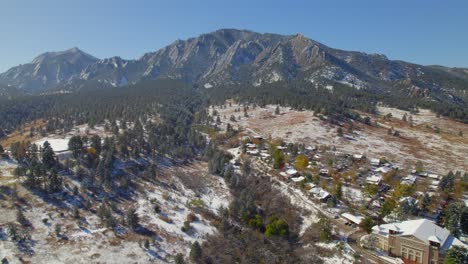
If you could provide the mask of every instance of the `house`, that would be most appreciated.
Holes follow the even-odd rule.
[[[287,170],[286,169],[286,173],[289,177],[293,177],[298,176],[298,171],[292,168],[291,168]]]
[[[331,194],[327,193],[329,192],[323,191],[316,197],[322,202],[326,202],[331,198]]]
[[[428,173],[428,177],[435,180],[439,180],[439,175],[435,174],[431,174],[433,173],[429,174]]]
[[[362,221],[364,218],[363,216],[359,216],[348,213],[345,213],[341,214],[341,216],[348,221],[354,224],[359,225],[360,225]]]
[[[283,146],[277,146],[278,151],[279,150],[284,150],[288,148],[284,146]]]
[[[321,202],[326,202],[331,196],[328,192],[319,187],[311,188],[309,192],[314,195],[314,197],[318,198]]]
[[[366,178],[366,182],[370,184],[377,185],[379,185],[381,183],[382,179],[383,178],[379,175],[371,175]]]
[[[248,149],[256,149],[257,148],[256,144],[251,143],[247,143],[246,146]]]
[[[399,201],[400,204],[413,205],[418,205],[419,201],[415,198],[410,196],[406,197],[402,197]]]
[[[387,173],[392,170],[391,168],[386,166],[381,166],[383,167],[376,168],[374,171],[374,172]]]
[[[327,169],[320,169],[319,173],[321,174],[319,175],[328,175],[329,174],[329,170]]]
[[[433,181],[432,181],[429,187],[431,190],[437,190],[439,185],[440,181],[435,180]]]
[[[353,157],[355,160],[361,160],[363,157],[363,155],[359,154],[354,154]]]
[[[428,177],[429,174],[426,172],[421,172],[417,174],[419,175],[418,176],[426,178],[424,177]]]
[[[256,149],[252,150],[247,150],[246,153],[253,156],[258,156],[259,155],[259,151]]]
[[[378,238],[377,248],[385,252],[392,257],[400,257],[405,263],[412,264],[414,263],[429,264],[441,263],[445,252],[454,245],[461,246],[468,249],[468,246],[464,245],[461,241],[452,236],[448,230],[440,227],[431,221],[426,219],[413,220],[374,226],[372,229],[373,234]]]
[[[380,164],[380,159],[374,158],[370,160],[370,164],[373,166],[379,166]]]
[[[405,177],[401,180],[401,184],[410,185],[414,185],[414,184],[416,181],[416,176],[412,175],[409,175]]]
[[[306,150],[304,151],[306,154],[311,153],[311,152],[316,150],[316,147],[308,146],[304,149]]]
[[[290,179],[294,182],[301,182],[305,180],[305,177],[301,176],[297,177],[293,177]]]
[[[257,135],[253,136],[253,138],[261,141],[261,139],[262,141],[264,137],[260,135]]]
[[[261,152],[260,155],[262,160],[269,160],[271,156],[267,153]]]

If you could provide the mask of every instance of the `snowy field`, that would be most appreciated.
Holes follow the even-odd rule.
[[[249,106],[248,117],[244,117],[243,106],[233,104],[225,108],[215,107],[222,121],[221,128],[225,128],[228,122],[235,128],[240,127],[245,129],[246,133],[256,135],[260,134],[266,137],[280,138],[287,142],[297,142],[312,146],[326,145],[335,147],[339,151],[352,154],[363,154],[369,157],[386,157],[396,164],[403,168],[413,168],[418,160],[422,161],[426,168],[434,173],[445,174],[450,170],[468,171],[468,130],[468,125],[445,118],[437,118],[435,114],[427,110],[422,109],[418,114],[413,115],[414,126],[401,122],[401,118],[405,112],[409,116],[409,112],[391,108],[379,107],[380,115],[370,117],[379,123],[378,127],[365,125],[357,122],[353,123],[354,129],[352,134],[347,134],[347,138],[338,136],[336,131],[338,127],[320,119],[311,111],[297,111],[284,107],[280,107],[280,115],[275,115],[276,106],[268,105],[263,108]],[[401,137],[392,136],[387,134],[389,128],[400,130]],[[390,120],[385,120],[383,116],[391,112],[394,117]],[[230,121],[231,114],[235,117],[237,121]],[[465,136],[463,137],[457,136],[460,130]],[[438,127],[440,132],[436,133],[434,127]],[[234,111],[240,108],[240,112]]]
[[[36,145],[41,146],[47,141],[55,152],[60,152],[67,151],[68,149],[68,145],[69,139],[72,137],[58,138],[50,137],[46,137],[34,142]]]

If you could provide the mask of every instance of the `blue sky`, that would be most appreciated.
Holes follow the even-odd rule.
[[[307,0],[270,1],[258,0],[215,1],[211,0],[130,1],[90,0],[71,1],[61,0],[1,0],[0,6],[0,73],[13,66],[26,63],[42,52],[68,49],[75,46],[99,58],[103,58],[117,55],[128,59],[140,57],[143,53],[156,50],[178,39],[184,39],[221,28],[249,29],[254,31],[287,34],[301,33],[315,40],[335,48],[385,54],[392,59],[399,59],[422,64],[437,64],[449,66],[468,67],[468,0],[443,1],[439,0],[326,0],[321,1]]]

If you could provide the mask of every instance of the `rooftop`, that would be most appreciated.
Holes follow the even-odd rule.
[[[420,219],[416,220],[412,220],[401,222],[386,224],[378,226],[378,225],[373,227],[373,232],[384,236],[388,236],[390,230],[397,231],[399,236],[413,236],[417,238],[427,244],[429,244],[429,241],[439,242],[441,245],[441,249],[445,250],[449,248],[453,245],[461,246],[468,248],[468,246],[463,244],[463,243],[454,237],[449,234],[451,233],[447,229],[440,227],[431,221],[426,219]]]

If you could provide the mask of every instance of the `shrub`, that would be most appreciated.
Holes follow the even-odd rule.
[[[271,217],[268,222],[269,222],[266,226],[265,234],[268,238],[275,235],[286,236],[289,234],[289,227],[286,221],[279,219],[275,217]]]

